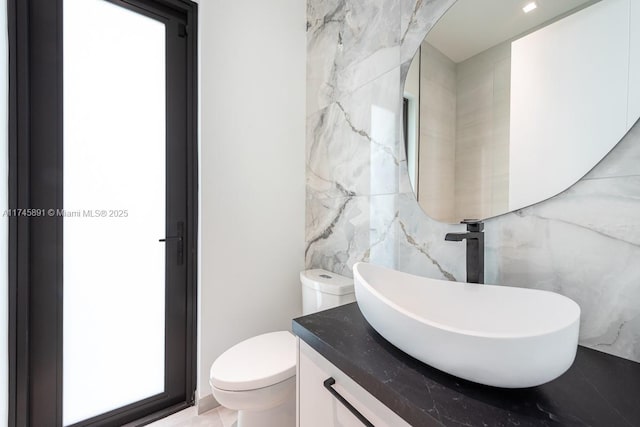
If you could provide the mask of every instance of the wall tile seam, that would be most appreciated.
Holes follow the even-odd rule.
[[[360,199],[378,197],[398,197],[411,196],[415,201],[415,195],[411,192],[392,192],[376,193],[368,194],[356,193],[354,190],[349,192],[354,194],[350,196],[330,196],[320,197],[312,195],[306,199],[308,200],[336,200],[348,198],[353,199]]]
[[[394,64],[388,69],[377,74],[373,77],[353,88],[351,88],[347,91],[338,91],[338,95],[321,104],[327,104],[307,112],[306,117],[308,119],[320,113],[324,110],[328,108],[333,104],[341,103],[350,97],[354,96],[356,92],[360,91],[368,85],[372,84],[385,77],[397,71],[400,71],[400,80],[402,80],[402,64]]]
[[[632,178],[640,178],[640,173],[638,174],[628,174],[620,175],[602,176],[598,176],[590,177],[586,176],[577,181],[572,186],[567,189],[568,190],[577,184],[581,182],[594,181],[603,181],[619,179]],[[558,194],[562,194],[565,190]]]
[[[572,221],[538,214],[530,214],[526,213],[520,217],[534,218],[535,219],[552,223],[558,223],[574,227],[590,233],[596,234],[608,239],[620,242],[636,248],[640,249],[640,242],[636,243],[631,241],[619,238],[606,233],[595,228],[589,228],[594,227],[593,223],[589,226]],[[498,250],[503,246],[498,246],[503,242],[499,240],[494,243],[498,243],[498,245],[492,245],[493,248]]]

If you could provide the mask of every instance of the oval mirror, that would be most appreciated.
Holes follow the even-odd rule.
[[[640,116],[640,1],[634,0],[525,0],[458,0],[427,35],[410,66],[404,89],[404,133],[410,179],[419,204],[430,217],[447,223],[457,223],[464,219],[485,219],[542,201],[568,188],[595,166],[620,140]]]

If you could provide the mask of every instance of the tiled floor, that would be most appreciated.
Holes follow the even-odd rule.
[[[236,412],[222,407],[217,408],[206,412],[198,416],[196,407],[192,407],[172,415],[149,425],[153,427],[235,427],[237,418]]]

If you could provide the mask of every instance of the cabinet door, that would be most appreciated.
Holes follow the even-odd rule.
[[[325,388],[324,383],[328,378],[334,378],[336,383],[332,386],[340,395],[372,424],[377,427],[402,427],[410,425],[384,405],[304,342],[298,339],[299,345],[298,376],[298,427],[362,427],[366,425],[354,415],[335,397]]]

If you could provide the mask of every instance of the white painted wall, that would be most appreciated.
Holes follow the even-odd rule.
[[[8,218],[1,215],[0,220],[0,426],[6,426],[8,422],[8,298]],[[1,0],[0,5],[0,59],[0,111],[0,212],[8,208],[8,52],[7,13],[7,0]]]
[[[301,314],[301,293],[298,273],[304,268],[305,174],[306,9],[306,2],[298,0],[245,0],[239,1],[201,0],[199,4],[200,32],[200,86],[201,90],[200,133],[200,202],[201,216],[199,302],[198,397],[203,398],[211,393],[208,381],[210,365],[223,351],[239,341],[267,331],[290,329],[291,319]]]
[[[627,130],[627,101],[629,46],[629,0],[608,0],[600,2],[515,41],[512,45],[512,54],[509,210],[521,208],[554,195],[575,183],[619,141]]]

